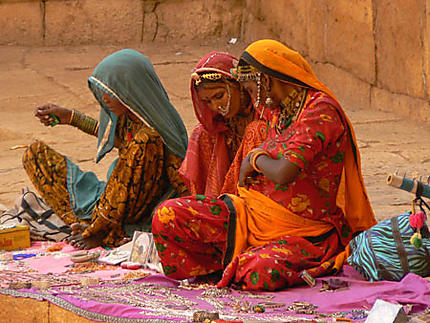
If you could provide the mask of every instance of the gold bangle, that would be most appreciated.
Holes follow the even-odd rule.
[[[71,118],[70,116],[69,124],[73,124],[72,123],[75,113],[75,109],[72,109]]]
[[[256,159],[262,155],[264,155],[270,157],[270,154],[262,149],[260,148],[256,149],[251,150],[250,163],[254,170],[260,173],[262,173],[262,172],[258,167],[256,164]]]
[[[98,121],[86,115],[74,109],[73,108],[71,121],[70,125],[74,126],[88,134],[92,135],[96,135],[95,134],[98,129]]]

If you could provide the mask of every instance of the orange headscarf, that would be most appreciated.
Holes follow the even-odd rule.
[[[346,123],[348,134],[348,140],[345,155],[345,162],[341,180],[337,196],[337,204],[343,211],[344,215],[351,227],[353,232],[363,231],[368,229],[377,223],[366,191],[363,178],[361,172],[361,165],[359,153],[352,124],[341,108],[337,100],[331,91],[318,79],[305,59],[297,52],[288,48],[288,47],[278,41],[265,39],[257,41],[247,47],[241,58],[262,72],[269,75],[282,80],[289,77],[297,80],[310,87],[324,92],[333,98],[338,104],[338,109]]]

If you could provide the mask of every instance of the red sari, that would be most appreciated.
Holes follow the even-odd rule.
[[[258,176],[261,183],[250,188],[289,210],[306,218],[328,222],[328,231],[319,232],[317,237],[305,237],[278,235],[276,240],[263,241],[261,245],[247,247],[237,255],[228,254],[228,236],[236,233],[227,231],[229,219],[237,219],[238,208],[233,195],[218,199],[208,196],[200,195],[167,201],[158,208],[154,217],[152,230],[166,275],[173,278],[180,279],[212,273],[223,269],[223,262],[229,265],[225,268],[224,275],[218,286],[226,286],[232,283],[248,290],[275,290],[304,282],[299,277],[300,272],[306,269],[314,276],[326,274],[332,270],[336,255],[340,252],[350,239],[351,230],[341,211],[336,205],[337,188],[341,177],[346,140],[345,124],[340,118],[335,107],[325,102],[329,97],[323,93],[311,91],[308,95],[305,107],[299,119],[279,135],[275,129],[276,117],[269,121],[268,138],[262,146],[275,158],[282,157],[287,158],[303,169],[302,174],[293,182],[286,186],[278,186],[268,180],[262,175]]]
[[[254,112],[252,106],[247,107],[245,112],[226,120],[220,115],[210,110],[206,103],[201,100],[195,88],[195,81],[192,77],[190,88],[195,114],[200,123],[193,130],[189,140],[186,156],[179,171],[184,182],[192,194],[204,194],[217,196],[222,192],[235,193],[238,180],[241,158],[231,165],[240,147],[240,156],[247,154],[249,150],[261,143],[265,137],[265,123],[262,122],[251,126],[254,130],[250,132],[247,139],[248,145],[240,146],[246,127],[253,119]],[[220,73],[228,79],[235,81],[230,71],[234,66],[235,57],[226,53],[212,52],[202,58],[194,69],[193,73],[211,72]]]

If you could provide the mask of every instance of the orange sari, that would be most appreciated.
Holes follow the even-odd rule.
[[[344,168],[337,194],[337,205],[342,209],[345,216],[354,233],[366,230],[377,223],[368,197],[361,171],[361,164],[359,152],[354,131],[351,122],[339,105],[338,109],[347,124],[347,150],[345,153]],[[333,93],[318,79],[305,59],[297,52],[274,40],[265,39],[253,43],[244,51],[266,69],[283,75],[287,75],[296,79],[304,83],[310,87],[324,92],[337,101]]]

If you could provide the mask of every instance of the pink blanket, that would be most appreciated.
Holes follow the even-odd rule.
[[[328,315],[349,318],[355,321],[362,321],[377,299],[382,299],[393,303],[402,304],[409,314],[422,312],[430,307],[430,282],[414,274],[409,274],[399,282],[367,282],[351,266],[344,266],[343,272],[335,277],[317,278],[315,287],[303,286],[276,292],[247,293],[234,290],[217,289],[209,284],[199,285],[187,284],[169,279],[162,275],[147,271],[147,277],[136,280],[126,278],[132,271],[115,267],[111,267],[90,273],[76,274],[66,274],[72,263],[69,256],[77,250],[65,244],[60,245],[64,248],[59,252],[8,263],[1,268],[3,272],[13,273],[14,279],[23,275],[22,268],[36,271],[27,273],[33,277],[60,277],[62,283],[47,289],[8,289],[3,280],[0,292],[6,294],[43,299],[90,319],[103,321],[117,319],[150,322],[155,319],[167,322],[191,320],[194,310],[208,310],[218,312],[223,320],[281,320],[317,317],[321,319]],[[93,286],[82,286],[79,282],[82,276],[97,277],[101,282]],[[38,242],[24,252],[39,254],[47,248]],[[334,289],[330,291],[322,290],[323,284],[333,283]],[[265,310],[263,314],[254,311],[255,305],[262,305]],[[306,314],[298,314],[303,307]],[[75,284],[65,283],[68,279]]]

